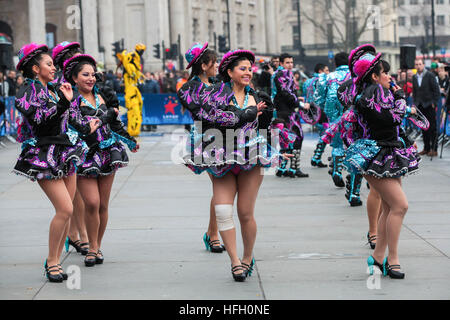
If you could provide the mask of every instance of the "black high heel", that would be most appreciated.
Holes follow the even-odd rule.
[[[238,265],[231,268],[232,274],[233,277],[236,282],[244,282],[247,276],[247,270],[244,266],[240,265]],[[241,273],[234,273],[237,271],[242,271],[240,270],[244,271]]]
[[[209,234],[208,236],[206,232],[203,237],[203,239],[206,249],[207,250],[214,253],[222,253],[224,250],[225,252],[225,247],[222,245],[220,245],[220,240],[211,240]]]
[[[91,252],[91,251],[87,253],[84,262],[86,267],[90,267],[95,266],[96,262],[97,254],[96,252]],[[89,258],[89,257],[94,257],[90,259]]]
[[[390,278],[395,279],[404,279],[405,275],[405,273],[398,271],[396,271],[397,269],[400,270],[400,265],[390,265],[388,262],[387,257],[386,257],[383,263],[384,273],[385,275],[389,275]]]
[[[81,255],[82,255],[86,256],[89,251],[89,243],[87,242],[85,243],[80,243],[80,247]]]
[[[246,273],[248,276],[251,276],[254,270],[253,268],[254,268],[255,263],[255,259],[253,258],[249,266],[248,264],[242,262],[242,264],[246,269],[247,270]]]
[[[67,280],[68,278],[67,272],[66,274],[62,268],[61,264],[58,264],[59,270],[61,275],[63,279],[63,280]]]
[[[384,268],[382,264],[376,261],[373,257],[374,256],[369,256],[367,260],[367,262],[369,269],[369,274],[372,275],[374,274],[374,266],[376,266],[380,269],[381,273],[385,274],[384,273]]]
[[[376,237],[378,236],[374,235],[370,236],[369,231],[367,234],[368,244],[370,245],[371,249],[375,249],[376,245],[377,244],[372,241],[376,240]]]
[[[76,249],[77,253],[80,253],[81,251],[81,247],[80,245],[81,241],[79,240],[73,241],[69,238],[71,237],[67,237],[68,240],[68,244],[72,246]]]
[[[61,274],[60,272],[59,274],[59,267],[58,265],[54,265],[49,267],[47,264],[47,260],[46,259],[44,267],[45,269],[45,274],[47,278],[50,282],[59,283],[63,282],[63,278]],[[49,272],[56,272],[54,271],[58,270],[58,274],[52,274]]]
[[[104,260],[103,254],[102,253],[100,249],[99,249],[96,256],[95,263],[98,264],[103,264]],[[98,255],[102,256],[100,257],[100,259]]]

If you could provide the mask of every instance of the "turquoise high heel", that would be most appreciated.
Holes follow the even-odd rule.
[[[369,274],[372,275],[374,274],[374,266],[377,266],[385,276],[384,271],[383,265],[376,261],[373,257],[374,256],[369,256],[367,260],[367,262],[369,269]]]
[[[255,263],[255,259],[253,258],[249,266],[248,264],[242,262],[242,264],[247,270],[247,272],[246,272],[248,276],[251,276],[254,270],[253,267],[254,269]]]
[[[69,250],[69,238],[67,235],[65,242],[65,251],[68,252]]]
[[[203,237],[203,241],[207,251],[209,251],[215,253],[222,253],[224,250],[225,252],[225,247],[222,245],[220,245],[220,241],[218,240],[216,240],[212,241],[206,232]]]

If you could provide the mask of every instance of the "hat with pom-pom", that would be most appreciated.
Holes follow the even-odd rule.
[[[37,55],[41,53],[48,52],[48,49],[49,50],[47,45],[43,44],[42,44],[31,43],[26,45],[21,48],[18,54],[19,61],[16,67],[17,71],[22,71],[25,65],[33,58]]]
[[[203,54],[208,47],[208,42],[204,42],[206,43],[203,45],[201,43],[197,43],[193,44],[185,54],[185,57],[189,65],[185,68],[187,69],[191,68],[199,59]]]
[[[52,56],[55,65],[59,65],[61,62],[64,63],[64,61],[60,61],[63,57],[69,50],[77,48],[81,48],[81,45],[77,42],[72,42],[64,41],[53,48],[52,52]]]

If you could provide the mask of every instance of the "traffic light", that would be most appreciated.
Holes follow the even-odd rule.
[[[167,59],[171,59],[171,49],[169,48],[165,48],[165,54],[164,52],[165,56],[166,61]]]
[[[171,55],[171,59],[174,60],[178,59],[178,44],[171,44],[171,50],[170,48]]]
[[[161,58],[160,49],[160,44],[157,44],[153,45],[154,50],[153,48],[154,55],[153,53],[154,58],[159,59]]]
[[[121,46],[120,41],[115,41],[117,42],[112,43],[113,49],[113,56],[116,57],[118,53],[119,53],[123,50],[121,50]]]
[[[219,52],[222,53],[226,53],[228,51],[227,44],[227,40],[225,36],[221,35],[219,35],[218,40],[219,48]]]

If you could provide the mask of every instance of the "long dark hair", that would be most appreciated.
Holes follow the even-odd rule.
[[[192,70],[190,75],[188,79],[188,81],[192,79],[193,77],[198,76],[203,73],[202,65],[203,63],[207,65],[211,62],[215,63],[217,60],[217,55],[215,51],[210,49],[206,49],[205,51],[198,60],[192,67]]]

